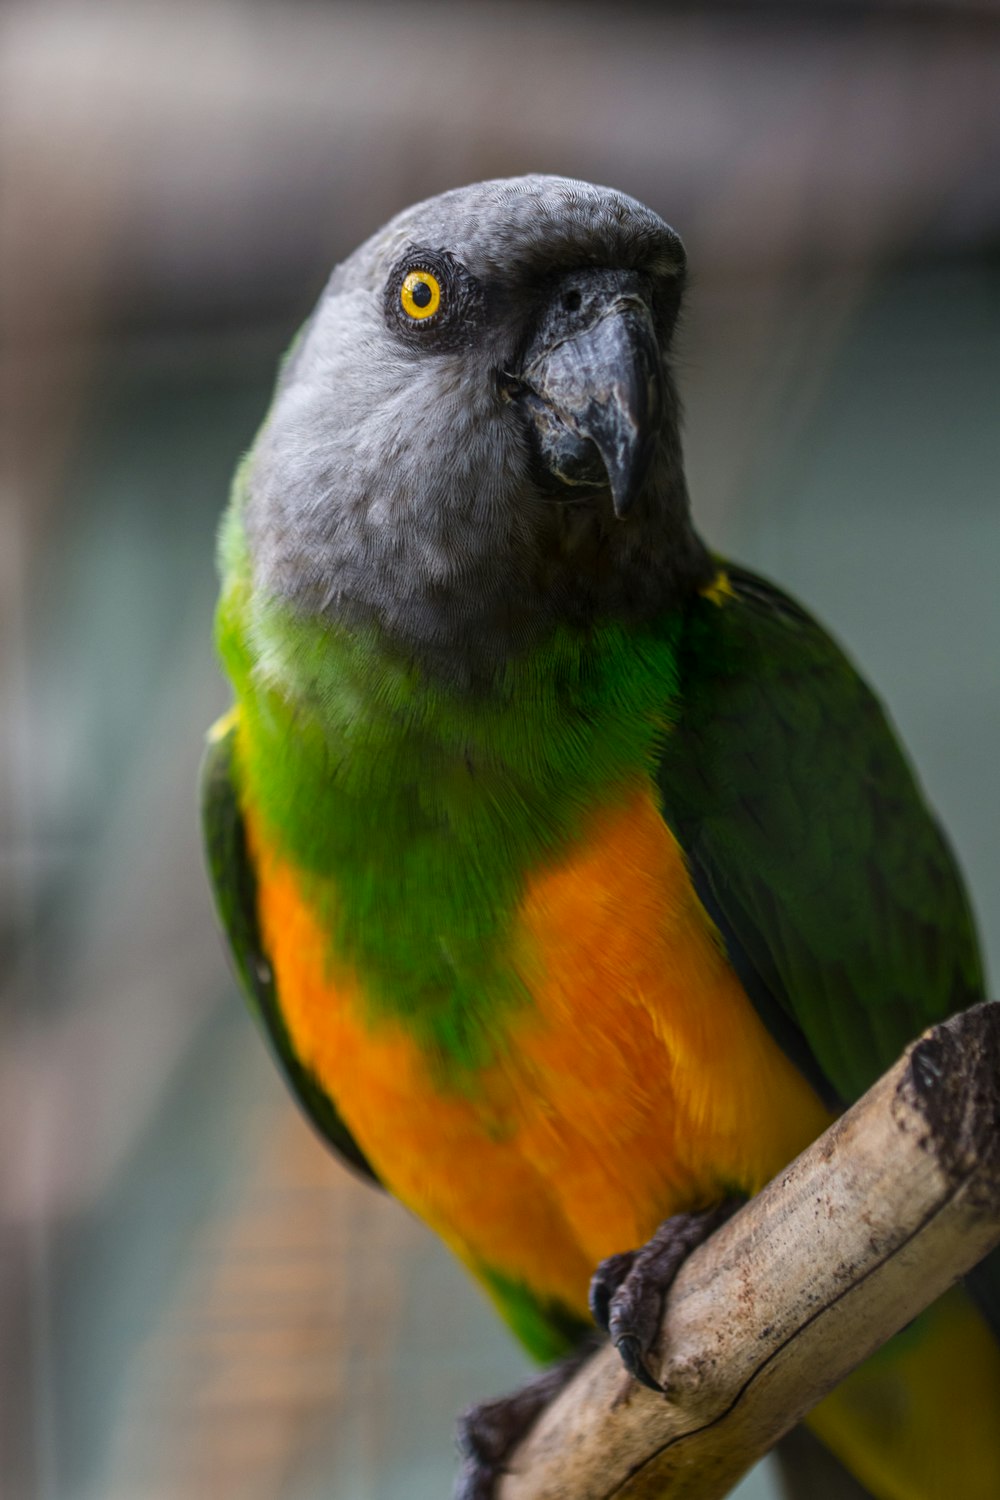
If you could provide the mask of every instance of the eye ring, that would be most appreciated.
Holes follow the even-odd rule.
[[[469,344],[484,315],[484,297],[479,282],[449,250],[410,244],[404,250],[387,275],[383,290],[383,311],[389,325],[410,348],[437,353]]]
[[[434,273],[423,267],[413,267],[406,273],[400,286],[399,295],[400,306],[407,317],[416,322],[422,322],[434,317],[440,309],[442,297],[442,285]]]

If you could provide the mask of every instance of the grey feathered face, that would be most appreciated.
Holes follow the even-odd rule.
[[[685,257],[677,236],[657,215],[622,194],[570,180],[538,176],[482,183],[442,195],[403,212],[337,268],[285,366],[251,462],[245,520],[258,588],[328,618],[376,624],[403,649],[450,673],[456,657],[493,662],[536,640],[559,619],[584,624],[610,613],[650,615],[707,572],[706,557],[689,524],[667,351],[680,300]]]

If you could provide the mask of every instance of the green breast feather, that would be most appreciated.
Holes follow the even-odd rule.
[[[372,1015],[400,1015],[434,1060],[443,1086],[474,1086],[475,1072],[505,1045],[504,1018],[530,1002],[506,957],[527,873],[569,849],[595,808],[653,772],[676,688],[677,612],[640,631],[615,622],[597,624],[585,634],[561,627],[539,648],[508,660],[486,693],[429,680],[371,631],[302,618],[286,606],[259,600],[249,587],[238,527],[227,538],[228,586],[219,610],[219,643],[240,704],[240,787],[280,849],[301,874],[302,887],[339,960],[361,975]]]

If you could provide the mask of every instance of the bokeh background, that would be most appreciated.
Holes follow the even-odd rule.
[[[453,1411],[520,1378],[522,1358],[448,1255],[400,1209],[343,1173],[300,1120],[241,1008],[216,934],[200,865],[195,787],[203,730],[227,701],[210,646],[214,533],[232,469],[264,411],[276,360],[337,259],[407,202],[475,178],[544,169],[611,183],[652,204],[683,233],[694,275],[679,351],[692,495],[706,535],[802,595],[862,660],[889,703],[968,869],[995,975],[1000,972],[1000,602],[1000,15],[992,4],[555,4],[330,4],[252,0],[7,1],[0,13],[0,257],[3,480],[0,492],[0,1235],[0,1492],[15,1500],[444,1500],[451,1479]],[[766,1464],[740,1490],[745,1500],[775,1494]]]

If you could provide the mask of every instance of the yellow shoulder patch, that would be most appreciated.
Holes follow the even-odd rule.
[[[230,709],[212,724],[207,733],[206,737],[209,744],[217,744],[238,726],[240,715],[239,706],[235,703]]]
[[[700,595],[716,605],[721,607],[727,600],[735,598],[735,591],[725,570],[720,569],[716,574],[711,582],[699,591]]]

